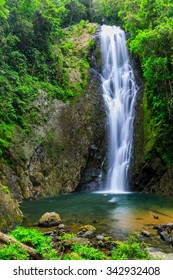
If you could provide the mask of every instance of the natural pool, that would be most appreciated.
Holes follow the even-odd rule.
[[[118,240],[124,240],[127,236],[127,235],[133,231],[141,232],[141,230],[148,230],[155,235],[156,230],[153,230],[152,225],[157,224],[158,225],[173,222],[173,200],[159,197],[153,195],[137,193],[126,193],[118,194],[99,192],[101,193],[76,193],[60,195],[55,197],[40,199],[38,200],[26,201],[21,204],[21,209],[25,216],[24,226],[31,226],[35,225],[43,213],[54,211],[60,214],[63,223],[69,226],[73,232],[77,232],[81,224],[91,224],[95,226],[98,233],[104,233]],[[158,215],[158,219],[154,219],[153,212]],[[158,236],[158,242],[162,243],[162,242]]]

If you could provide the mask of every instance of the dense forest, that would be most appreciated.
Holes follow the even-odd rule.
[[[0,112],[1,116],[0,137],[0,143],[1,155],[13,138],[13,130],[16,125],[20,125],[22,128],[27,129],[27,112],[29,102],[35,98],[37,94],[38,88],[46,89],[52,95],[63,100],[74,97],[77,93],[76,89],[70,87],[68,80],[68,73],[65,63],[65,52],[70,51],[70,43],[64,43],[64,28],[74,25],[82,20],[86,20],[96,22],[100,24],[105,23],[122,25],[130,35],[128,42],[130,51],[139,59],[145,81],[145,104],[148,108],[148,116],[146,116],[146,122],[151,135],[147,142],[146,154],[153,144],[157,148],[162,155],[165,164],[170,164],[173,159],[172,136],[172,112],[173,108],[172,85],[172,28],[173,24],[172,11],[172,1],[166,0],[146,1],[142,0],[138,1],[118,1],[114,0],[104,1],[99,0],[95,1],[79,1],[75,0],[53,1],[6,1],[0,0],[1,7],[0,20],[1,24],[0,37],[1,51],[0,55],[1,71],[1,93]],[[36,113],[31,111],[29,118]],[[148,137],[148,131],[146,131],[146,137]]]
[[[173,159],[173,40],[173,5],[172,0],[61,0],[0,0],[0,162],[15,170],[12,153],[10,148],[14,140],[14,132],[18,127],[29,137],[32,125],[39,123],[38,108],[30,105],[37,99],[41,91],[46,92],[50,100],[56,99],[72,105],[78,97],[82,95],[89,81],[88,75],[91,59],[91,54],[95,49],[95,41],[91,40],[85,49],[76,50],[70,38],[80,35],[86,28],[88,33],[94,35],[98,26],[104,24],[121,26],[127,34],[127,43],[130,55],[139,80],[139,85],[142,89],[142,137],[142,162],[151,162],[158,158],[161,163],[159,167],[158,178],[162,172],[161,168],[168,168],[172,177]],[[80,79],[75,83],[71,83],[70,72],[71,68],[80,70]],[[0,190],[7,194],[10,190],[0,182]],[[141,258],[149,258],[146,252]],[[77,62],[75,56],[79,58]]]
[[[153,144],[162,153],[164,164],[170,164],[173,159],[172,136],[172,113],[173,109],[172,66],[173,62],[172,49],[173,42],[172,35],[173,17],[172,12],[172,1],[166,0],[162,0],[118,1],[114,0],[102,1],[76,1],[78,0],[50,1],[46,0],[42,1],[10,1],[0,0],[1,9],[0,18],[1,25],[0,36],[1,51],[0,55],[1,71],[1,93],[0,112],[1,116],[0,137],[0,142],[1,154],[13,138],[13,130],[16,125],[20,125],[22,128],[27,129],[27,112],[29,102],[35,98],[39,87],[48,91],[52,95],[65,101],[66,100],[73,97],[77,94],[77,90],[70,87],[68,80],[68,73],[65,63],[65,52],[70,51],[70,43],[64,43],[64,28],[71,26],[83,20],[89,20],[100,24],[105,23],[122,25],[130,35],[128,42],[130,51],[139,59],[145,81],[145,104],[148,108],[148,112],[149,116],[146,116],[146,123],[151,134],[146,151],[150,149]],[[33,117],[35,112],[29,112]],[[146,138],[148,133],[146,130]]]

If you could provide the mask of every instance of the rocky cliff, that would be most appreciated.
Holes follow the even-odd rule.
[[[168,132],[167,128],[162,129],[159,124],[155,124],[150,111],[148,104],[147,95],[144,88],[144,81],[142,77],[140,66],[137,62],[134,61],[134,65],[136,76],[137,82],[140,88],[138,94],[137,93],[136,108],[135,107],[136,114],[134,124],[134,139],[132,161],[130,172],[129,170],[131,190],[134,191],[157,194],[166,197],[173,197],[173,165],[165,160],[165,154],[169,154],[169,150],[172,151],[173,147],[170,138],[170,145],[166,145],[166,140],[168,143]]]
[[[98,189],[100,183],[101,171],[101,167],[105,157],[105,138],[106,132],[104,103],[102,98],[100,82],[94,71],[88,70],[87,85],[82,94],[78,95],[73,101],[64,102],[50,98],[47,92],[40,89],[36,100],[29,105],[37,111],[34,122],[30,124],[28,131],[22,129],[18,126],[15,130],[13,143],[8,148],[6,152],[8,163],[2,162],[0,166],[0,180],[2,184],[8,188],[8,195],[2,191],[0,203],[6,214],[10,216],[10,220],[4,216],[5,222],[0,223],[0,228],[3,229],[10,224],[13,225],[21,221],[22,215],[19,209],[18,202],[24,199],[34,199],[39,197],[52,196],[61,193],[71,192],[77,189],[88,190]],[[81,76],[77,69],[71,69],[69,66],[69,74],[71,83],[80,83]],[[78,38],[80,45],[88,46],[88,41],[94,37],[86,35],[85,39]],[[14,204],[14,213],[12,214],[10,203]],[[96,62],[92,62],[93,66]]]

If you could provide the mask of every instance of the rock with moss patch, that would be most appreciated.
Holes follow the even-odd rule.
[[[66,240],[65,239],[62,243],[64,247],[69,248],[73,245],[78,244],[85,245],[89,246],[87,245],[91,245],[89,240],[87,238],[73,237],[73,238]]]
[[[78,237],[85,238],[90,238],[88,239],[93,238],[97,235],[95,234],[96,228],[91,225],[85,225],[81,227],[80,226],[79,232],[77,234]]]
[[[38,225],[44,227],[49,227],[59,225],[61,223],[61,219],[59,214],[55,212],[48,212],[43,215],[42,216],[39,220]]]
[[[21,223],[23,219],[23,215],[19,207],[18,201],[15,199],[9,190],[7,186],[3,185],[0,182],[0,231],[6,232],[9,228],[10,227],[12,228]]]
[[[80,231],[82,232],[82,233],[81,237],[86,238],[90,238],[88,239],[93,238],[96,236],[95,231],[91,230],[93,231],[89,231],[89,230],[85,232]],[[78,234],[78,236],[79,236],[79,235]]]
[[[94,226],[90,225],[85,225],[81,227],[80,227],[79,231],[85,232],[88,231],[96,231],[96,228]]]

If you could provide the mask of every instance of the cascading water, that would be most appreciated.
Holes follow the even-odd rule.
[[[106,190],[117,193],[128,191],[128,171],[132,146],[133,130],[134,106],[136,93],[138,89],[134,80],[133,72],[129,63],[129,58],[126,44],[125,33],[120,27],[103,25],[101,28],[101,49],[103,70],[102,73],[102,81],[103,93],[108,119],[108,135],[109,141],[108,148],[109,146],[108,157],[108,170],[106,180]]]

